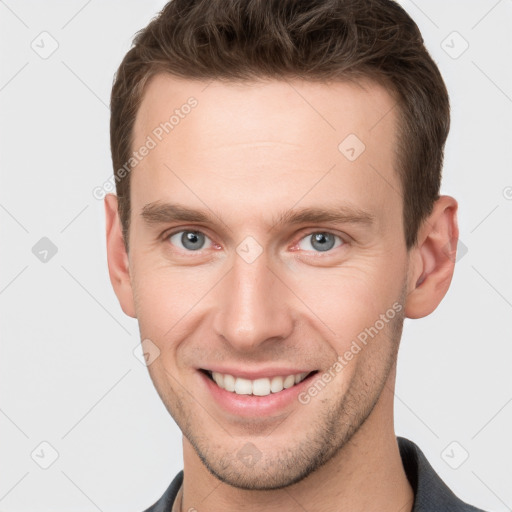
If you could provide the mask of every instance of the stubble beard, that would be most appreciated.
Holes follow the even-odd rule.
[[[382,393],[391,372],[395,365],[405,316],[403,308],[370,343],[388,343],[384,362],[380,366],[380,371],[376,376],[372,369],[363,375],[356,374],[346,393],[341,397],[322,398],[322,392],[314,400],[321,400],[323,405],[317,417],[304,433],[302,439],[291,439],[289,445],[271,453],[265,451],[266,440],[271,439],[261,435],[261,426],[259,422],[254,436],[249,435],[245,444],[251,442],[261,453],[261,458],[252,466],[245,466],[237,456],[238,449],[244,445],[244,440],[234,437],[216,445],[204,432],[208,425],[194,423],[185,404],[190,403],[191,397],[183,388],[171,390],[167,387],[168,393],[159,390],[159,386],[155,386],[165,406],[176,422],[206,468],[217,479],[233,487],[245,490],[275,490],[284,488],[299,482],[317,470],[341,452],[370,416]],[[273,431],[286,428],[286,417]],[[211,419],[213,425],[229,438],[227,433]],[[404,305],[405,293],[403,288],[399,303]],[[336,379],[329,385],[336,385]]]

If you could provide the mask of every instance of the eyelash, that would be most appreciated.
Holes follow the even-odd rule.
[[[337,240],[338,238],[342,243],[328,250],[324,251],[310,251],[316,254],[321,254],[325,252],[325,254],[332,254],[334,250],[343,246],[347,244],[347,240],[343,237],[329,231],[315,229],[317,230],[312,230],[302,235],[295,243],[294,241],[293,247],[297,247],[303,240],[315,234],[326,234],[333,235]],[[169,242],[169,239],[174,235],[186,232],[192,232],[199,233],[205,236],[210,241],[213,246],[218,245],[205,233],[199,230],[191,228],[182,229],[166,232],[162,236],[164,242]],[[179,249],[188,253],[200,253],[204,250],[202,249],[195,251],[184,249]]]

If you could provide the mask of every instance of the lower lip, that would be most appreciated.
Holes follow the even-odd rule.
[[[238,416],[251,417],[259,417],[278,413],[293,403],[300,403],[297,396],[310,385],[312,380],[318,373],[312,374],[299,383],[291,387],[276,393],[271,393],[267,396],[247,395],[239,394],[222,389],[204,373],[202,371],[198,371],[202,380],[218,405],[228,412]]]

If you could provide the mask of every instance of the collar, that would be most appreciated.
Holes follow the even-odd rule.
[[[412,512],[433,512],[443,510],[454,512],[483,512],[483,511],[465,503],[454,494],[434,470],[419,447],[411,441],[402,437],[397,437],[401,457],[405,472],[411,486],[414,492],[415,498],[414,504]]]

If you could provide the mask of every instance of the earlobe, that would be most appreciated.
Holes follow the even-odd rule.
[[[433,312],[442,300],[449,288],[454,271],[456,250],[458,238],[457,211],[458,206],[456,200],[449,196],[441,196],[434,205],[432,212],[419,229],[417,245],[410,250],[409,292],[406,300],[405,315],[409,318],[422,318]]]
[[[104,200],[106,223],[106,236],[108,265],[110,280],[122,309],[124,313],[133,318],[136,318],[129,268],[129,259],[126,250],[122,234],[122,228],[118,213],[118,202],[117,197],[113,194],[107,194]]]

